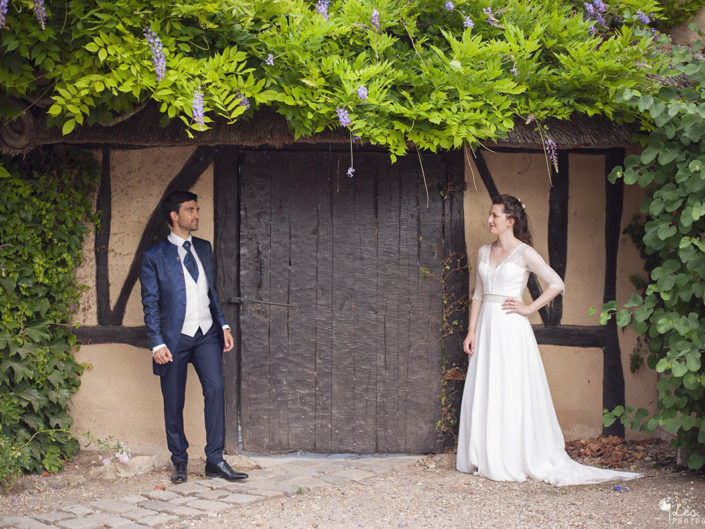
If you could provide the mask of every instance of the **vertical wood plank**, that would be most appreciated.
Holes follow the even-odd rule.
[[[355,180],[345,177],[344,169],[334,172],[333,178],[336,183],[336,188],[332,196],[333,206],[333,306],[332,339],[332,406],[331,410],[333,445],[336,451],[354,452],[356,431],[354,419],[355,407],[354,399],[355,377],[355,354],[356,295],[354,280],[355,262],[356,258],[354,244],[356,229],[354,220],[355,208]],[[338,154],[340,162],[337,166],[344,168],[350,164],[344,154]]]
[[[333,294],[334,290],[333,269],[333,198],[336,182],[335,171],[338,160],[338,156],[326,155],[320,158],[320,167],[317,173],[317,186],[313,194],[316,199],[316,258],[315,353],[315,450],[326,453],[334,451],[333,436],[332,411],[333,396],[332,391],[333,369]]]
[[[398,220],[399,224],[398,281],[397,309],[399,318],[398,338],[399,342],[397,353],[399,365],[399,378],[396,397],[399,403],[399,431],[396,451],[408,451],[418,425],[413,415],[420,411],[414,407],[414,395],[425,392],[424,388],[413,382],[417,379],[415,374],[417,367],[412,363],[417,349],[424,346],[424,339],[419,340],[427,327],[426,320],[429,316],[425,304],[419,305],[417,294],[419,275],[419,257],[418,253],[419,241],[419,220],[421,194],[423,194],[424,208],[426,203],[424,186],[421,181],[418,160],[408,156],[395,166],[399,185],[399,203]],[[422,330],[417,334],[419,324]],[[422,377],[429,374],[423,372]]]
[[[289,290],[291,249],[290,234],[290,202],[292,175],[292,155],[284,156],[276,152],[268,152],[262,164],[271,175],[270,230],[269,296],[261,299],[269,302],[289,304],[291,300]],[[269,338],[270,346],[269,382],[270,402],[270,425],[269,429],[270,451],[285,451],[289,449],[288,434],[288,407],[289,395],[292,390],[291,380],[293,375],[290,363],[288,307],[269,304],[270,324]]]
[[[261,170],[266,160],[262,153],[250,152],[241,161],[241,211],[240,284],[242,297],[268,300],[270,296],[270,232],[271,174],[266,166]],[[243,446],[245,450],[270,451],[270,389],[269,385],[270,349],[269,337],[270,318],[268,305],[246,304],[241,307],[241,371],[242,375],[241,394],[241,417],[243,433]]]
[[[379,332],[377,324],[377,276],[378,272],[377,255],[376,182],[378,168],[384,166],[386,156],[378,153],[359,153],[355,155],[356,174],[354,179],[355,187],[354,221],[355,231],[355,239],[351,241],[354,252],[354,263],[355,319],[354,338],[355,342],[354,391],[353,397],[355,438],[353,450],[357,453],[367,453],[377,451],[376,421],[377,417],[377,377],[376,368],[377,346]]]
[[[378,325],[381,341],[377,361],[377,394],[378,398],[377,413],[377,444],[380,452],[400,452],[400,433],[403,427],[399,396],[400,372],[399,353],[399,269],[398,265],[400,246],[399,237],[400,185],[399,162],[393,166],[386,165],[380,168],[378,183],[378,240],[377,244],[378,264],[378,290],[377,295]]]
[[[408,386],[411,390],[408,397],[407,422],[414,426],[407,431],[407,450],[413,452],[430,451],[439,448],[437,441],[436,424],[440,417],[440,378],[442,343],[441,338],[442,295],[441,286],[437,280],[419,279],[420,267],[426,267],[439,278],[443,275],[443,224],[445,192],[446,166],[443,157],[426,154],[423,161],[429,196],[428,207],[426,203],[426,191],[419,168],[415,172],[418,220],[416,246],[414,250],[416,279],[415,300],[417,308],[410,334]]]
[[[239,235],[240,231],[238,153],[236,149],[231,147],[217,148],[214,157],[214,199],[215,225],[214,248],[217,275],[216,284],[222,310],[236,340],[235,349],[223,355],[223,372],[225,388],[225,450],[229,453],[238,453],[238,413],[240,384],[239,367],[239,358],[241,351],[239,324],[239,306],[231,303],[231,298],[239,295]]]
[[[289,315],[288,327],[289,345],[288,375],[290,379],[290,390],[288,394],[288,430],[289,434],[288,449],[315,450],[316,398],[316,342],[316,256],[317,222],[316,213],[317,197],[315,191],[317,184],[318,159],[308,153],[295,153],[290,156],[293,163],[290,173],[282,176],[306,192],[289,193],[289,226],[291,250],[290,261],[289,303],[295,306],[288,309]]]

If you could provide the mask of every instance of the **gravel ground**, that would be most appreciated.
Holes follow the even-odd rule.
[[[625,491],[614,490],[615,483],[564,487],[556,487],[532,480],[521,483],[496,482],[454,471],[454,456],[430,456],[417,465],[411,465],[388,474],[339,487],[313,490],[300,495],[268,500],[203,521],[183,521],[167,525],[171,529],[202,527],[221,529],[236,527],[259,527],[275,529],[316,528],[356,529],[383,528],[496,528],[500,527],[613,529],[620,528],[669,528],[679,525],[705,526],[705,474],[671,469],[640,468],[646,477],[624,484]],[[690,516],[675,516],[677,505],[681,505],[680,514],[687,510]],[[663,510],[664,500],[670,502],[670,511]]]
[[[422,458],[417,464],[406,464],[389,473],[353,482],[260,501],[203,519],[182,520],[165,525],[168,529],[255,527],[276,529],[315,528],[493,528],[502,527],[553,528],[669,528],[677,526],[705,527],[705,473],[676,469],[670,456],[666,462],[647,457],[628,469],[644,473],[643,478],[615,487],[616,483],[563,487],[556,487],[532,480],[521,483],[496,482],[454,471],[454,455],[433,455]],[[0,496],[0,515],[27,516],[56,509],[63,504],[83,503],[98,499],[115,499],[168,485],[168,469],[153,471],[128,479],[98,479],[86,477],[96,458],[89,453],[84,453],[59,476],[25,476],[13,490]],[[195,473],[199,472],[200,466],[194,465]]]

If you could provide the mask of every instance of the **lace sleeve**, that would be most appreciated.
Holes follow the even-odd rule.
[[[484,257],[485,246],[482,246],[478,251],[476,265],[475,269],[476,271],[475,283],[474,290],[472,298],[473,300],[478,299],[482,299],[484,294],[481,278],[479,272],[480,263]]]
[[[549,287],[555,288],[560,290],[561,294],[565,294],[565,286],[563,281],[556,271],[551,268],[544,260],[537,251],[530,246],[526,245],[522,255],[525,266],[530,272],[537,274]]]

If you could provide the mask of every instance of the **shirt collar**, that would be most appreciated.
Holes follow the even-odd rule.
[[[184,239],[177,235],[172,231],[168,236],[168,240],[173,244],[177,246],[181,247],[186,240],[188,240],[193,246],[192,239],[190,233],[188,239]]]

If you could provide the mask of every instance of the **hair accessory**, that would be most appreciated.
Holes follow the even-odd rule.
[[[523,209],[525,210],[526,209],[525,205],[521,200],[521,199],[517,197],[518,202],[519,201],[522,208]]]

